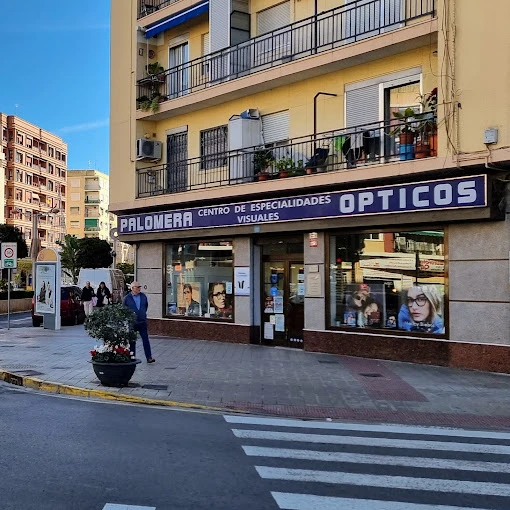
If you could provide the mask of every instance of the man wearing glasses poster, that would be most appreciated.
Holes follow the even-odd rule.
[[[155,359],[152,357],[150,341],[149,341],[147,325],[147,318],[148,300],[146,295],[142,292],[140,283],[135,281],[131,285],[131,291],[124,299],[124,305],[136,313],[136,321],[134,327],[135,331],[139,332],[142,339],[145,355],[148,363],[154,363]],[[134,355],[136,355],[136,343],[131,343],[130,348]]]

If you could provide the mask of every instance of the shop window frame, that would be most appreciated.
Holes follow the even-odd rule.
[[[391,228],[349,229],[344,231],[340,230],[333,230],[327,233],[325,237],[324,267],[326,268],[325,275],[325,331],[339,332],[344,333],[351,333],[356,335],[385,336],[415,339],[434,340],[444,340],[450,338],[449,293],[449,260],[448,225],[440,225],[444,235],[443,239],[444,251],[444,278],[443,315],[444,333],[436,333],[418,332],[387,328],[355,327],[344,325],[336,326],[332,325],[331,302],[331,264],[330,255],[331,241],[333,237],[343,235],[364,235],[382,233],[409,232],[418,231],[416,225],[396,225]],[[419,231],[432,230],[437,230],[438,225],[420,225]]]
[[[162,279],[163,296],[162,303],[162,318],[166,319],[192,321],[201,321],[216,322],[222,324],[231,323],[235,323],[235,315],[236,311],[235,302],[234,279],[235,259],[234,238],[216,238],[212,239],[206,238],[202,238],[198,240],[163,240],[164,247],[162,255],[162,268],[163,266]],[[168,250],[171,245],[175,245],[196,244],[197,246],[201,243],[221,243],[223,242],[229,242],[232,249],[232,263],[231,270],[232,292],[231,298],[232,314],[232,318],[222,318],[198,316],[173,315],[168,313],[167,284],[167,260]]]

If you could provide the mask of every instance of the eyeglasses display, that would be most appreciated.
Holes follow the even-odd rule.
[[[330,236],[330,294],[329,298],[330,326],[338,327],[386,329],[435,334],[443,334],[445,330],[444,299],[445,285],[444,232],[440,230],[424,231],[366,233]]]
[[[228,241],[204,242],[185,244],[168,244],[166,248],[166,293],[167,315],[194,318],[199,317],[219,319],[233,319],[233,262],[232,243]]]

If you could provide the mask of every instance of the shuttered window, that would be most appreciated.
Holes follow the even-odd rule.
[[[209,54],[210,52],[210,36],[209,32],[202,35],[202,55],[204,56]]]
[[[228,135],[228,127],[227,125],[201,131],[200,135],[201,143],[201,169],[212,169],[227,165]]]
[[[288,140],[289,138],[289,110],[278,112],[262,116],[262,121],[263,139],[265,144]]]
[[[214,52],[230,46],[230,25],[231,5],[230,0],[217,0],[211,2],[209,16],[210,38],[210,52]]]
[[[257,35],[261,35],[278,29],[291,23],[290,6],[290,2],[288,1],[257,13]]]
[[[346,91],[346,127],[358,126],[372,122],[377,122],[379,119],[379,84],[374,84],[369,86]]]

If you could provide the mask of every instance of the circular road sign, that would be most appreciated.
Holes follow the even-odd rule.
[[[14,251],[11,247],[7,247],[4,251],[4,257],[7,258],[12,258],[14,255]]]

